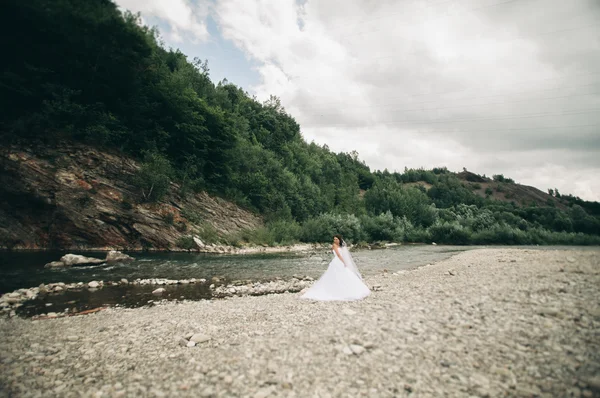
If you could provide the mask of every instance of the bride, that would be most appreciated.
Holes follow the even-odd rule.
[[[326,271],[314,285],[303,294],[300,298],[317,300],[322,301],[331,301],[335,300],[344,301],[358,300],[366,297],[370,294],[370,290],[365,284],[355,264],[341,235],[334,235],[332,248],[334,253],[334,257],[330,263]]]

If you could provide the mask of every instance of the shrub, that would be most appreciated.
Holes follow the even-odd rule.
[[[298,241],[300,238],[302,230],[299,224],[295,222],[291,221],[276,221],[268,224],[267,227],[271,236],[271,240],[278,244],[285,245],[292,244]]]
[[[419,243],[428,243],[432,242],[431,234],[429,230],[421,227],[417,227],[410,230],[405,233],[404,239],[406,242]]]
[[[133,207],[132,203],[127,200],[123,199],[121,203],[122,208],[126,210],[131,210]]]
[[[197,247],[195,241],[194,241],[192,236],[184,236],[180,238],[179,238],[176,244],[180,248],[186,250],[191,250]]]
[[[207,222],[203,222],[200,226],[200,231],[199,229],[198,234],[202,241],[206,243],[217,243],[221,240],[217,230],[211,224]]]
[[[429,228],[429,232],[433,241],[440,243],[463,245],[469,243],[470,237],[470,231],[466,228],[456,222],[449,223],[447,222],[434,224]]]
[[[229,244],[235,246],[239,246],[243,242],[256,245],[266,245],[273,246],[275,243],[273,236],[268,228],[264,226],[254,229],[244,229],[236,233],[229,235],[225,237],[225,241]]]
[[[484,209],[472,219],[470,226],[473,231],[479,231],[491,228],[496,224],[496,220],[492,212],[486,209]]]
[[[175,224],[175,228],[180,232],[186,232],[188,228],[187,224],[184,222],[180,221]]]
[[[404,238],[402,232],[399,233],[398,226],[391,212],[387,210],[387,212],[374,217],[365,216],[361,219],[363,230],[368,237],[368,241],[400,241]]]
[[[169,212],[163,216],[164,221],[169,225],[173,225],[174,223],[174,214]]]
[[[335,234],[341,234],[345,240],[349,243],[357,241],[364,240],[364,234],[362,230],[360,221],[356,216],[347,214],[343,215],[328,213],[324,213],[317,217],[306,221],[302,226],[300,236],[301,240],[307,242],[329,242]]]
[[[471,238],[472,243],[477,244],[500,244],[513,245],[528,244],[532,243],[526,232],[512,227],[505,224],[497,224],[491,228],[474,233]]]
[[[181,215],[181,216],[188,220],[190,223],[197,224],[201,224],[203,220],[202,216],[198,212],[184,208],[180,211]]]
[[[155,153],[147,153],[145,159],[136,175],[134,177],[132,183],[141,190],[141,196],[145,201],[154,202],[161,200],[165,196],[168,191],[173,173],[170,162],[166,158],[159,154]]]

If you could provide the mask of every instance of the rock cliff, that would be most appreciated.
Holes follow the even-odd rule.
[[[182,237],[195,235],[206,241],[247,228],[251,229],[263,225],[260,217],[225,200],[203,192],[181,196],[177,185],[172,184],[166,199],[157,203],[144,203],[140,191],[130,183],[139,166],[133,159],[111,151],[103,151],[85,145],[63,144],[56,146],[14,146],[0,151],[0,248],[37,249],[56,248],[73,250],[96,249],[111,249],[130,250],[153,249],[163,250],[176,249],[178,242]]]

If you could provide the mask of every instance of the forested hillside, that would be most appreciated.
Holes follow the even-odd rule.
[[[213,85],[207,63],[197,59],[190,62],[182,53],[162,48],[156,31],[140,25],[139,16],[120,12],[112,1],[50,0],[2,1],[1,25],[3,46],[6,55],[0,80],[1,132],[4,151],[26,143],[51,147],[69,141],[112,150],[142,162],[142,167],[130,182],[137,190],[139,201],[153,203],[204,191],[227,199],[263,217],[264,227],[220,238],[234,245],[247,241],[272,244],[302,241],[329,241],[333,233],[341,233],[351,242],[383,240],[413,242],[535,244],[600,244],[600,204],[523,187],[499,174],[491,179],[471,173],[455,174],[442,167],[431,170],[405,170],[402,174],[371,170],[355,153],[336,153],[323,146],[303,141],[300,126],[275,97],[262,103],[228,81]],[[4,200],[3,206],[9,210],[12,204]]]

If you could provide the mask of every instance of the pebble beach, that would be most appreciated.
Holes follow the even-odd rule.
[[[0,396],[11,397],[439,397],[600,397],[600,250],[547,250],[494,248],[465,251],[440,262],[408,271],[382,272],[364,280],[373,290],[370,296],[359,302],[314,302],[299,299],[300,292],[288,292],[254,296],[241,294],[213,300],[169,302],[134,309],[110,308],[87,315],[37,320],[16,317],[0,319]]]

